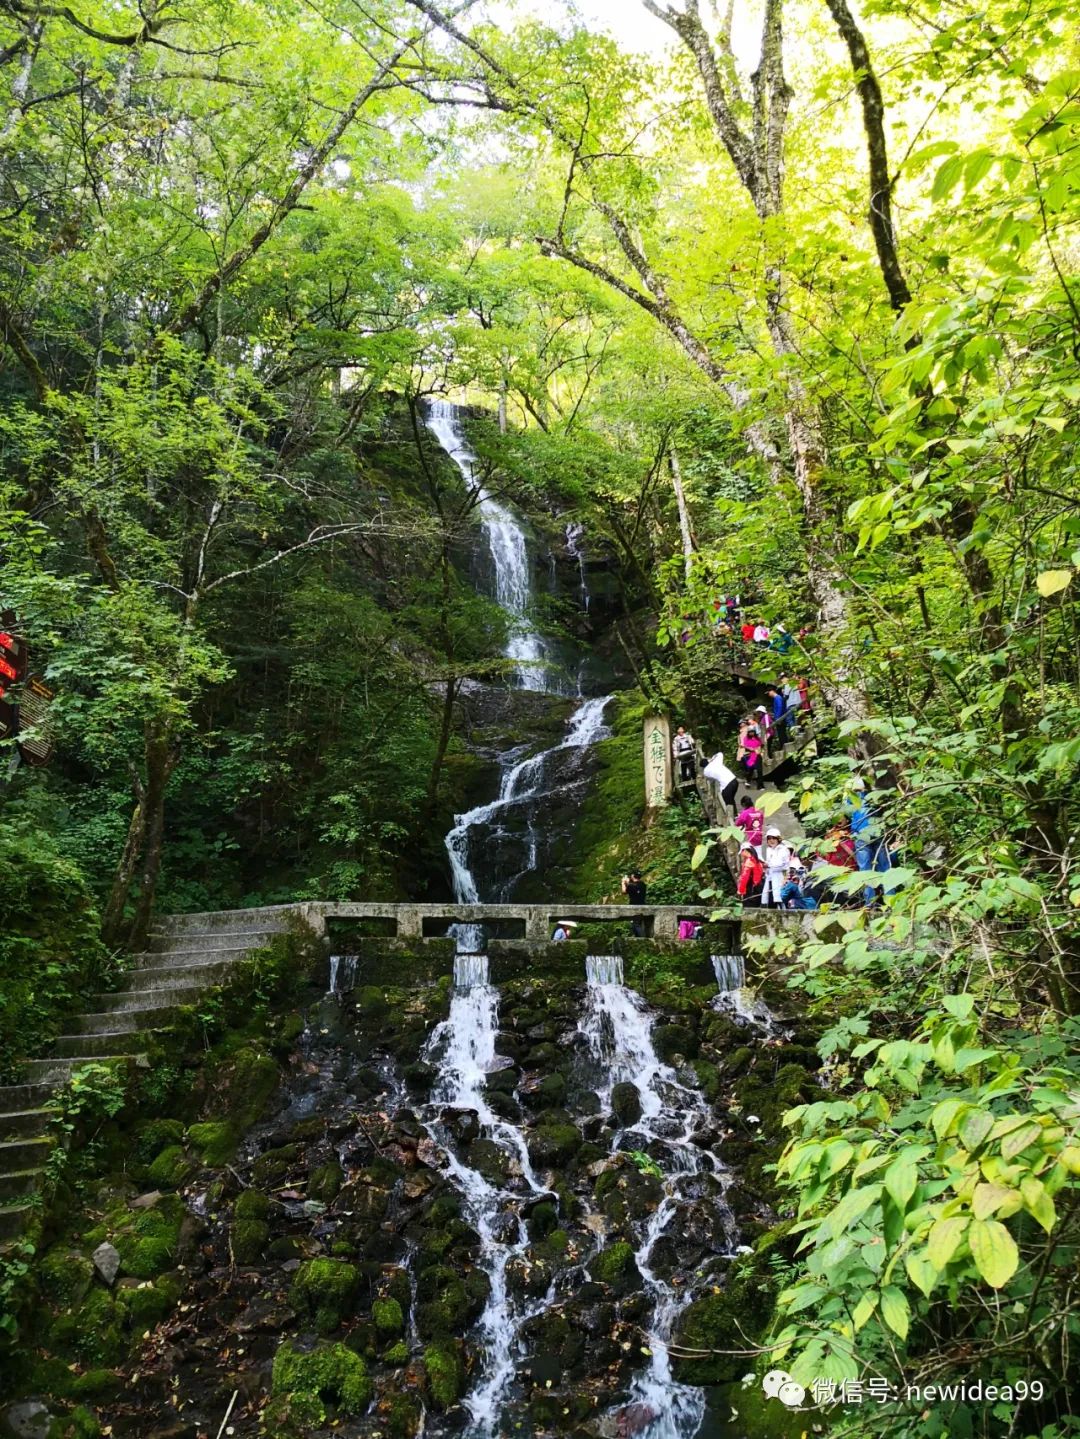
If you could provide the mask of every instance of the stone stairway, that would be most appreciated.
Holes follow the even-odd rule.
[[[133,956],[123,990],[95,996],[93,1011],[67,1018],[67,1032],[54,1039],[47,1055],[23,1062],[20,1083],[0,1087],[0,1244],[16,1239],[34,1212],[37,1193],[53,1141],[47,1135],[55,1092],[82,1064],[116,1059],[146,1064],[145,1047],[148,1036],[168,1029],[179,1007],[192,1004],[203,990],[226,979],[232,965],[285,929],[290,911],[284,907],[175,916],[163,919],[153,933],[148,952]]]

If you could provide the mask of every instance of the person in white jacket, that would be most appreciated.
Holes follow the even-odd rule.
[[[703,776],[708,780],[715,782],[719,787],[721,800],[726,807],[733,810],[733,803],[738,786],[738,779],[731,769],[726,765],[723,752],[719,750],[709,761],[703,771]]]
[[[762,855],[765,866],[764,886],[761,901],[762,906],[782,908],[781,891],[786,881],[788,868],[792,861],[792,851],[784,841],[779,829],[771,826],[766,832]]]

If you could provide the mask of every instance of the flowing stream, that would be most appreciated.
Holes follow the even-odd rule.
[[[428,1122],[429,1135],[443,1148],[449,1169],[461,1191],[482,1244],[480,1261],[490,1281],[490,1292],[478,1325],[483,1355],[479,1374],[465,1402],[473,1421],[467,1432],[472,1439],[495,1434],[502,1399],[514,1373],[517,1331],[531,1311],[512,1300],[507,1283],[507,1265],[527,1249],[528,1234],[517,1210],[521,1200],[521,1191],[497,1186],[459,1158],[440,1115]],[[441,1073],[431,1098],[435,1109],[475,1113],[483,1138],[492,1140],[511,1155],[529,1193],[547,1193],[536,1179],[520,1129],[494,1114],[485,1096],[484,1079],[497,1065],[496,1039],[499,1020],[499,994],[489,981],[488,959],[485,955],[461,954],[456,957],[450,1015],[433,1033],[423,1054]]]
[[[570,717],[565,737],[557,745],[522,759],[520,747],[503,755],[499,793],[495,799],[457,816],[445,840],[455,898],[463,905],[506,900],[517,878],[536,869],[545,835],[545,798],[569,786],[558,761],[586,750],[608,734],[603,715],[610,696],[585,698],[578,689],[579,706]],[[433,401],[426,420],[431,433],[459,469],[467,485],[478,487],[478,509],[495,574],[495,596],[512,620],[505,656],[516,663],[515,675],[519,688],[549,694],[567,693],[557,669],[550,661],[544,641],[529,620],[535,591],[525,531],[514,511],[491,496],[476,477],[476,457],[465,438],[459,411],[447,401]],[[483,835],[485,861],[493,871],[506,875],[491,893],[483,894],[476,873],[476,835]],[[502,851],[512,853],[510,819],[519,822],[524,817],[525,841],[521,867],[515,872],[500,862]],[[470,953],[483,947],[483,935],[478,925],[455,926],[459,949]],[[588,595],[582,568],[583,593]]]
[[[683,1203],[714,1188],[716,1221],[731,1251],[736,1241],[735,1223],[723,1198],[724,1170],[714,1153],[693,1143],[694,1132],[709,1122],[708,1108],[700,1092],[681,1083],[673,1070],[659,1059],[652,1041],[652,1019],[644,998],[624,984],[622,958],[610,956],[589,956],[586,961],[587,1003],[580,1027],[591,1057],[601,1065],[607,1083],[602,1098],[610,1107],[611,1091],[618,1082],[630,1082],[638,1092],[641,1114],[637,1122],[616,1133],[612,1150],[645,1151],[663,1174],[664,1199],[643,1226],[635,1258],[653,1307],[648,1327],[649,1364],[634,1380],[629,1407],[636,1431],[650,1439],[691,1439],[699,1430],[706,1410],[702,1390],[674,1382],[667,1342],[689,1297],[666,1278],[654,1257],[658,1245],[668,1235]]]

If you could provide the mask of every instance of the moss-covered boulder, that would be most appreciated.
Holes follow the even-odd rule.
[[[340,1259],[315,1259],[299,1265],[289,1295],[290,1302],[299,1314],[312,1319],[319,1334],[330,1334],[353,1312],[355,1298],[360,1284],[360,1274],[355,1265]]]
[[[326,1424],[331,1409],[341,1416],[352,1417],[361,1415],[369,1405],[373,1392],[365,1360],[341,1343],[321,1344],[307,1351],[290,1341],[285,1341],[275,1353],[272,1370],[272,1394],[277,1397],[304,1401],[299,1406],[292,1404],[293,1414],[300,1407],[314,1428]]]
[[[182,1236],[189,1213],[178,1195],[163,1195],[154,1207],[135,1211],[114,1211],[109,1218],[110,1235],[121,1256],[121,1274],[139,1279],[152,1279],[175,1266],[181,1257]]]
[[[612,1090],[611,1103],[612,1110],[620,1125],[625,1128],[637,1124],[643,1114],[640,1094],[636,1085],[627,1081],[623,1081],[615,1084]]]
[[[422,1270],[417,1281],[417,1323],[421,1338],[438,1339],[462,1333],[483,1306],[483,1296],[471,1294],[463,1277],[447,1266],[438,1265]]]
[[[150,1182],[157,1187],[164,1190],[178,1189],[192,1177],[198,1168],[197,1161],[179,1144],[171,1144],[161,1151],[150,1165],[147,1172]]]
[[[118,1363],[126,1353],[127,1343],[122,1331],[123,1308],[105,1289],[94,1287],[78,1306],[67,1309],[52,1320],[47,1330],[46,1341],[49,1349],[55,1354],[97,1367],[106,1367]]]
[[[395,1298],[381,1298],[375,1300],[372,1306],[372,1318],[381,1341],[397,1339],[404,1333],[405,1319],[401,1304]]]
[[[252,1169],[252,1178],[255,1185],[260,1186],[267,1185],[283,1178],[293,1166],[299,1162],[303,1152],[298,1144],[288,1144],[267,1151],[256,1160]]]
[[[464,1384],[464,1367],[458,1345],[441,1342],[427,1346],[424,1352],[423,1361],[428,1393],[432,1408],[438,1411],[445,1411],[453,1406],[461,1396]]]
[[[652,1032],[653,1045],[659,1057],[667,1064],[679,1056],[691,1058],[697,1054],[698,1042],[695,1033],[688,1026],[679,1024],[655,1025]]]
[[[504,1185],[510,1176],[511,1163],[508,1154],[493,1141],[486,1139],[476,1139],[470,1144],[467,1157],[468,1165],[476,1170],[491,1184],[498,1186]]]
[[[59,1306],[79,1305],[86,1296],[94,1280],[94,1268],[90,1259],[64,1246],[55,1246],[42,1257],[38,1266],[38,1280],[42,1295]]]
[[[235,1154],[238,1142],[238,1135],[232,1123],[225,1121],[206,1121],[191,1125],[186,1134],[187,1143],[198,1155],[204,1164],[213,1167],[221,1167],[227,1164]]]
[[[328,1204],[334,1200],[340,1191],[344,1180],[344,1175],[341,1166],[335,1159],[312,1171],[308,1179],[307,1192],[309,1198]]]
[[[603,1248],[589,1263],[589,1273],[593,1279],[606,1285],[617,1294],[625,1294],[639,1287],[642,1282],[633,1247],[626,1241],[617,1241]]]
[[[148,1120],[140,1125],[136,1132],[134,1151],[136,1159],[143,1164],[148,1164],[166,1147],[182,1143],[185,1131],[182,1121],[170,1118],[158,1118]]]
[[[271,1096],[279,1083],[280,1069],[272,1056],[252,1046],[245,1046],[233,1052],[216,1065],[209,1078],[215,1110],[228,1114],[238,1133],[244,1133],[261,1117]]]
[[[575,1124],[567,1122],[550,1121],[541,1124],[528,1134],[527,1147],[530,1161],[539,1168],[551,1168],[560,1167],[570,1163],[582,1145],[582,1135]]]
[[[170,1275],[163,1275],[153,1282],[143,1282],[132,1288],[122,1288],[117,1297],[125,1312],[131,1329],[137,1333],[144,1333],[158,1324],[173,1310],[181,1295],[183,1286],[179,1279]]]

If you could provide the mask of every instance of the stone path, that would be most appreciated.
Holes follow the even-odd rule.
[[[225,979],[232,965],[286,927],[286,916],[252,910],[163,918],[150,941],[150,951],[132,957],[132,966],[124,976],[125,989],[95,996],[93,1011],[67,1018],[68,1031],[53,1041],[46,1056],[22,1063],[19,1083],[0,1087],[0,1245],[17,1238],[37,1208],[37,1194],[54,1140],[47,1134],[56,1091],[82,1064],[115,1060],[145,1066],[147,1036],[169,1029],[179,1008],[194,1003],[201,991]]]

